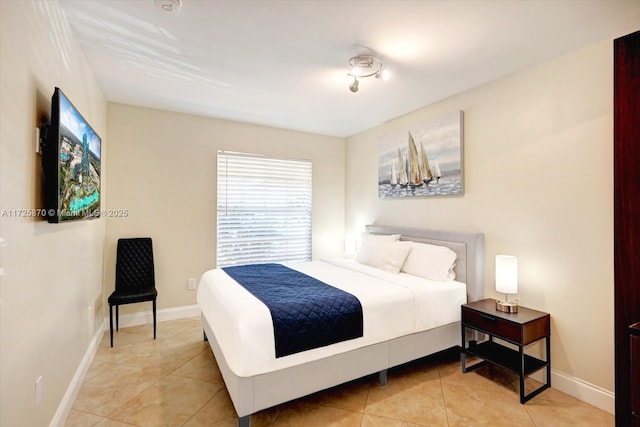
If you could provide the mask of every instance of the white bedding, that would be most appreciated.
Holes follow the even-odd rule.
[[[273,327],[268,308],[220,269],[210,270],[203,274],[198,289],[197,300],[217,339],[229,367],[238,377],[247,377],[277,370],[320,359],[330,355],[377,343],[401,336],[460,321],[460,306],[466,302],[466,285],[456,281],[436,282],[403,273],[395,274],[346,260],[332,260],[284,264],[290,267],[352,294],[360,300],[363,308],[364,332],[363,337],[279,358],[275,358],[275,349]]]

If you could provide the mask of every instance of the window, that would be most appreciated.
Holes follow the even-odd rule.
[[[284,160],[255,155],[218,151],[217,170],[217,266],[221,267],[240,264],[293,261],[307,261],[311,259],[311,243],[312,167],[310,161]]]

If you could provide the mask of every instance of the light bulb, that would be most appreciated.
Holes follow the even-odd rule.
[[[349,87],[350,91],[355,93],[356,92],[358,91],[359,82],[358,81],[355,77],[353,82]]]

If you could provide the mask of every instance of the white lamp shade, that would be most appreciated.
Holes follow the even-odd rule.
[[[518,264],[517,257],[508,255],[496,255],[495,264],[496,292],[507,294],[517,294],[518,290]]]

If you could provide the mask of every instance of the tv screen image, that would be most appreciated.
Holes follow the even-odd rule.
[[[49,223],[100,217],[101,165],[101,139],[61,90],[56,88],[52,98],[52,117],[43,158],[45,177],[45,202]]]

